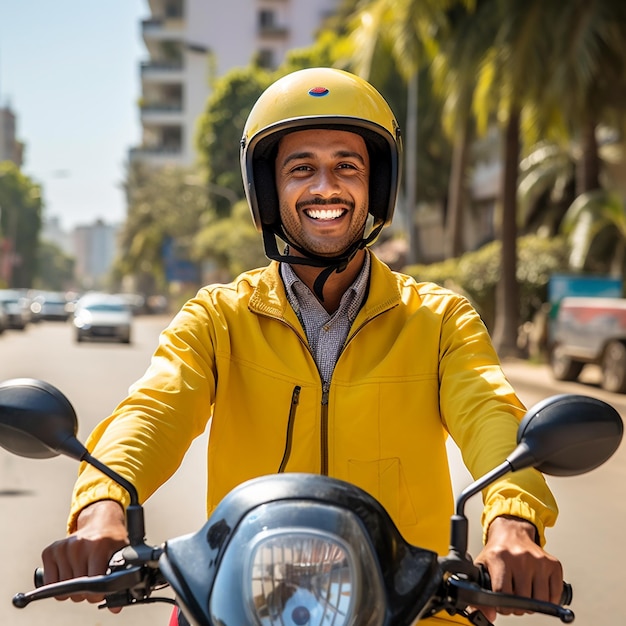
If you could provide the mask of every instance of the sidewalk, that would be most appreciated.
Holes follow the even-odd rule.
[[[544,363],[534,363],[523,359],[509,358],[502,359],[502,366],[505,373],[510,380],[514,387],[522,385],[539,389],[543,389],[551,393],[555,393],[559,392],[557,388],[567,384],[577,385],[577,383],[568,383],[555,380],[549,365]],[[578,383],[585,383],[593,387],[598,387],[601,379],[601,374],[598,366],[588,364],[584,368],[578,379]],[[579,393],[585,393],[585,386],[580,386]]]
[[[548,389],[554,389],[555,381],[552,375],[550,367],[546,364],[533,363],[523,359],[509,358],[502,359],[502,366],[505,373],[510,379],[514,386],[521,384]]]

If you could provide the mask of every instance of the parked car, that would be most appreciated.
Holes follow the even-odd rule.
[[[602,373],[601,386],[608,391],[626,393],[626,299],[620,298],[588,297],[568,297],[561,301],[552,334],[550,357],[550,362],[553,374],[556,380],[572,381],[576,380],[586,364],[599,364]]]
[[[68,304],[68,300],[63,292],[40,292],[35,295],[31,304],[31,310],[33,315],[39,320],[68,321],[70,315]]]
[[[1,301],[0,304],[0,334],[3,334],[8,327],[8,314],[4,305]]]
[[[17,290],[3,289],[0,292],[0,300],[6,312],[6,326],[9,328],[24,330],[31,320],[30,300]]]
[[[131,341],[133,317],[132,311],[124,299],[113,295],[92,293],[84,296],[76,303],[73,320],[76,341],[81,342],[87,339],[100,339],[116,341],[129,344]]]

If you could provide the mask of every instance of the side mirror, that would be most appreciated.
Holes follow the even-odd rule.
[[[69,400],[55,387],[43,381],[29,378],[19,378],[0,383],[0,446],[17,455],[32,458],[49,458],[61,454],[88,463],[126,489],[130,497],[130,504],[126,510],[128,533],[131,546],[143,549],[145,530],[143,509],[139,503],[138,493],[134,485],[119,474],[92,456],[76,436],[77,430],[77,416]]]
[[[617,411],[609,404],[596,398],[572,394],[564,394],[551,397],[535,405],[528,412],[520,424],[517,438],[518,446],[507,459],[513,472],[526,467],[534,467],[543,473],[558,476],[571,476],[588,472],[601,465],[611,457],[620,445],[623,434],[623,422]]]
[[[78,426],[76,414],[69,400],[55,387],[43,381],[27,378],[19,378],[0,383],[0,446],[17,455],[32,458],[50,458],[62,453],[82,461],[86,450],[76,438]]]
[[[599,399],[573,394],[564,394],[547,398],[530,408],[519,425],[517,436],[517,446],[504,462],[463,490],[456,502],[456,512],[451,521],[451,554],[466,555],[468,539],[468,522],[464,512],[466,501],[508,473],[532,467],[544,473],[559,476],[570,476],[585,473],[597,467],[609,459],[620,445],[623,434],[623,422],[617,411],[609,404]]]

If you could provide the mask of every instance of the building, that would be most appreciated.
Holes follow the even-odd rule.
[[[63,228],[59,217],[54,216],[49,218],[44,218],[41,235],[41,238],[55,245],[67,255],[73,257],[75,256],[74,242],[70,234],[65,230]]]
[[[75,270],[75,277],[80,287],[84,289],[107,289],[107,280],[115,258],[117,239],[119,227],[115,225],[106,224],[101,220],[97,220],[94,224],[76,227],[73,232],[74,248],[76,261]]]
[[[193,165],[196,159],[194,144],[196,121],[204,110],[210,90],[210,78],[221,76],[234,67],[246,66],[254,60],[271,69],[277,67],[290,49],[310,45],[323,19],[333,12],[340,0],[230,0],[224,3],[213,0],[148,0],[151,16],[142,21],[141,28],[149,59],[141,64],[141,90],[140,111],[142,131],[142,145],[131,150],[130,159],[157,166],[166,164],[184,166]]]
[[[0,107],[0,161],[11,161],[21,168],[23,161],[23,144],[17,140],[16,136],[17,118],[9,106]]]

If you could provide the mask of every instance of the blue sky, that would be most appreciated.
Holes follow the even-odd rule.
[[[122,222],[125,216],[125,201],[121,186],[124,177],[128,149],[140,142],[140,128],[137,102],[140,94],[139,63],[147,57],[141,37],[140,20],[150,14],[145,0],[0,0],[0,104],[9,104],[18,117],[18,138],[26,144],[23,171],[42,186],[46,217],[59,217],[65,230],[100,219],[108,223]]]

